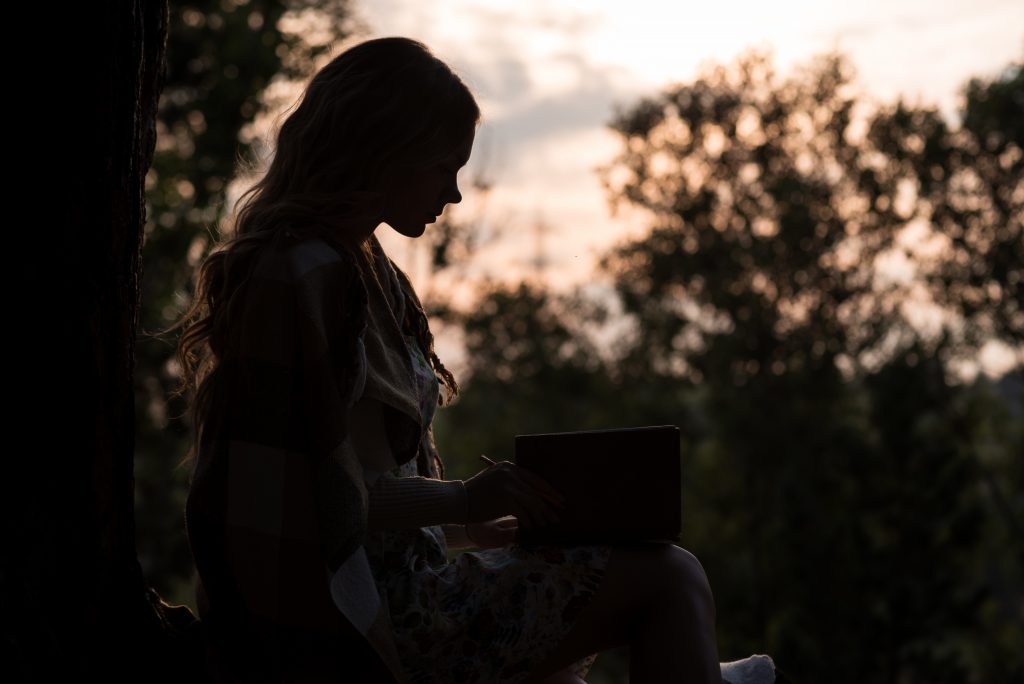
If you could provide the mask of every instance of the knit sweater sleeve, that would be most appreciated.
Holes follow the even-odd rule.
[[[464,524],[467,517],[467,498],[464,483],[460,480],[449,481],[417,476],[409,477],[399,477],[386,473],[378,478],[369,490],[368,530],[412,528],[450,524]]]
[[[367,480],[368,509],[367,526],[369,531],[388,529],[404,529],[446,524],[463,524],[468,516],[467,494],[462,480],[444,480],[420,476],[398,476],[387,467],[394,463],[380,401],[363,398],[350,409],[351,435],[351,446],[360,456],[365,467],[375,470]]]

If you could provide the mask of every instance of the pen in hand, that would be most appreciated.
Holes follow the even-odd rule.
[[[553,492],[543,494],[548,498],[551,499],[560,507],[564,506],[565,499],[560,493]],[[485,455],[480,453],[479,459],[491,466],[497,465],[497,463]]]

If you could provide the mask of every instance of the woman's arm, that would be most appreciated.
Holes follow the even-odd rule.
[[[389,469],[394,462],[387,435],[380,402],[365,396],[350,409],[350,445],[360,456],[359,461],[368,469],[377,468],[375,472],[364,472],[368,494],[368,530],[373,531],[387,529],[405,529],[447,524],[461,524],[467,520],[468,504],[464,483],[460,480],[444,480],[419,476],[396,477]]]
[[[417,476],[411,477],[396,477],[388,472],[379,477],[369,491],[368,530],[415,528],[435,525],[460,524],[466,520],[467,501],[464,483],[460,480],[447,481]]]

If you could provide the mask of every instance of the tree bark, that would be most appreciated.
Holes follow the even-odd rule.
[[[10,293],[26,343],[13,361],[15,412],[13,434],[24,438],[10,462],[27,467],[7,476],[10,532],[2,579],[5,643],[13,657],[4,670],[27,682],[72,676],[127,677],[135,681],[203,681],[198,621],[185,606],[168,606],[146,583],[136,556],[133,477],[134,423],[133,381],[135,334],[139,305],[145,178],[154,154],[157,104],[164,80],[168,14],[167,0],[43,5],[11,23],[28,39],[11,65],[23,120],[13,131],[26,155],[8,168],[21,188],[11,198],[20,208],[12,253],[22,271],[23,282]],[[29,41],[36,30],[46,39]]]

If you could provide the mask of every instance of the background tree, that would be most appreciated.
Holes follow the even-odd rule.
[[[926,138],[924,150],[907,156],[915,173],[923,205],[932,211],[935,238],[945,247],[944,258],[938,258],[926,272],[935,297],[948,308],[958,310],[966,328],[965,337],[975,346],[990,335],[1020,349],[1024,343],[1024,162],[1024,59],[1007,67],[994,80],[972,79],[965,89],[961,128],[936,141]]]
[[[1022,558],[1004,551],[1018,541],[1024,511],[1021,366],[997,382],[964,383],[951,370],[990,337],[1018,344],[1015,297],[1020,239],[1019,144],[1012,142],[1021,96],[1016,68],[967,89],[964,124],[951,124],[927,107],[876,106],[855,91],[849,64],[839,55],[827,55],[785,80],[775,76],[769,57],[753,53],[621,111],[613,122],[623,149],[603,174],[612,200],[649,211],[651,232],[608,252],[602,268],[616,286],[616,301],[557,295],[527,284],[486,288],[474,309],[454,316],[464,328],[470,376],[456,405],[438,414],[438,443],[455,477],[476,472],[478,452],[510,458],[513,435],[526,432],[672,423],[682,427],[684,462],[684,544],[703,560],[716,594],[722,659],[769,651],[797,681],[918,682],[1005,681],[1023,675],[1024,632],[1015,618],[1024,595]],[[596,684],[624,681],[627,657],[621,650],[600,657],[590,679]],[[614,311],[624,311],[626,331],[593,337],[587,327],[604,317],[621,326]],[[925,307],[946,307],[941,326],[923,330],[913,319]],[[986,124],[968,124],[973,103],[987,92],[991,117]],[[973,226],[958,243],[949,216]],[[982,131],[1001,131],[993,145],[978,143]],[[964,184],[974,167],[987,169],[981,181]]]
[[[498,460],[512,460],[512,436],[518,433],[556,431],[567,425],[598,425],[606,416],[607,399],[611,390],[600,355],[578,326],[583,318],[575,313],[580,298],[558,297],[524,281],[514,288],[492,283],[484,286],[479,306],[468,312],[451,312],[452,319],[464,330],[470,389],[450,411],[438,412],[436,432],[440,443],[451,440],[453,449],[445,454],[449,477],[468,477],[479,470],[478,454],[485,453]]]
[[[851,89],[851,68],[840,55],[826,56],[791,78],[779,81],[764,55],[750,54],[730,67],[714,67],[690,84],[674,86],[618,115],[612,126],[622,137],[623,151],[604,173],[611,198],[651,212],[651,234],[616,248],[603,262],[637,328],[622,357],[636,377],[671,376],[699,386],[707,419],[693,458],[703,491],[694,494],[688,530],[718,589],[724,654],[767,649],[806,681],[962,681],[982,671],[1001,678],[1021,669],[1014,652],[964,636],[965,623],[979,631],[985,612],[1013,605],[992,599],[994,584],[977,573],[988,525],[1005,526],[982,482],[969,396],[955,389],[946,362],[975,352],[988,337],[1006,340],[1020,354],[1021,147],[1015,141],[1022,99],[1018,64],[989,86],[976,81],[968,90],[963,126],[950,126],[934,110],[907,106],[873,107]],[[941,331],[929,335],[913,324],[914,309],[931,303],[946,307]],[[1019,440],[1001,423],[999,444],[1010,445]],[[980,124],[979,103],[988,92],[993,103]],[[904,255],[910,276],[892,266],[895,255]],[[1002,565],[990,556],[980,565]],[[1009,594],[1021,597],[1019,581]]]

